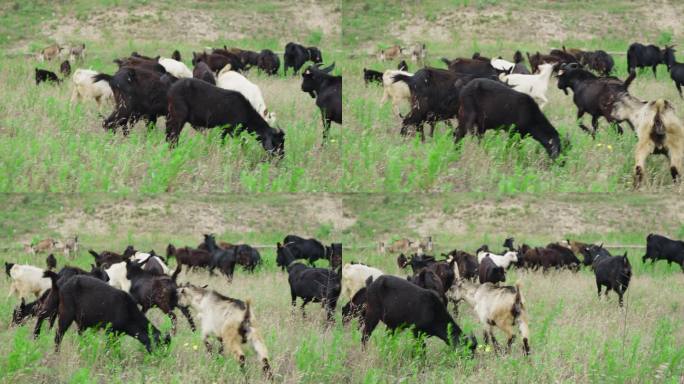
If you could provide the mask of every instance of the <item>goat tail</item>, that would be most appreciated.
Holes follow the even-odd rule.
[[[443,62],[448,66],[450,65],[451,61],[448,59],[444,57],[443,56],[440,60]]]
[[[56,273],[50,270],[46,270],[45,272],[44,270],[43,277],[45,278],[49,278],[51,281],[51,287],[54,292],[58,292],[57,280],[59,279],[59,275]]]
[[[518,280],[515,285],[516,294],[514,304],[514,312],[518,312],[513,314],[517,317],[521,312],[524,307],[522,300],[521,291],[521,287],[522,285]]]
[[[412,76],[407,75],[398,73],[392,76],[392,82],[394,83],[402,81],[402,82],[406,83],[409,87],[410,89],[411,84]]]
[[[180,273],[182,268],[181,269],[181,264],[179,263],[176,268],[171,277],[174,282],[174,284],[177,280],[177,278]]]
[[[630,85],[636,77],[636,72],[635,70],[631,70],[629,71],[629,75],[626,79],[624,83],[625,90],[626,89],[628,89]]]
[[[88,251],[91,255],[97,259],[101,256],[93,250],[91,249],[88,250]]]
[[[365,284],[366,288],[370,286],[372,284],[373,280],[373,276],[372,275],[370,276],[366,279]]]
[[[104,82],[110,83],[113,78],[113,76],[105,73],[100,73],[91,77],[94,83],[101,81],[106,81]]]

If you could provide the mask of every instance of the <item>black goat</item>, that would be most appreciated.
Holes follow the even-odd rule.
[[[36,85],[38,85],[42,82],[51,82],[57,84],[59,84],[61,81],[57,76],[56,74],[50,71],[41,69],[35,68],[35,79]]]
[[[684,273],[684,242],[670,239],[661,235],[653,234],[649,234],[647,237],[647,244],[646,253],[642,258],[642,262],[645,263],[649,259],[651,260],[651,264],[658,260],[666,260],[670,266],[673,262],[679,265]]]
[[[80,331],[89,328],[105,328],[107,332],[124,333],[138,340],[144,345],[148,352],[152,351],[153,346],[171,342],[168,334],[163,340],[159,331],[145,316],[138,308],[133,298],[127,293],[112,287],[100,280],[89,276],[74,276],[60,287],[57,283],[58,276],[54,272],[46,271],[44,275],[52,280],[52,291],[59,294],[59,316],[58,329],[55,336],[55,348],[58,352],[63,335],[74,321]]]
[[[316,99],[316,105],[320,108],[323,125],[323,140],[327,138],[331,122],[342,124],[342,76],[334,76],[330,74],[335,65],[334,63],[326,68],[321,69],[316,66],[309,66],[302,74],[302,83],[301,87],[302,91],[307,92],[311,97]]]
[[[391,330],[403,327],[411,327],[414,335],[424,334],[428,336],[435,336],[454,347],[468,343],[472,352],[477,346],[477,340],[472,336],[465,338],[460,328],[448,312],[440,298],[434,291],[422,288],[408,281],[395,276],[383,275],[376,280],[367,282],[367,294],[362,343],[365,345],[376,326],[381,321]]]
[[[489,282],[495,284],[501,282],[505,282],[506,278],[504,268],[498,266],[493,262],[489,256],[485,256],[479,264],[478,270],[479,282],[482,284]]]
[[[572,64],[560,68],[558,79],[558,88],[562,90],[567,94],[567,88],[573,89],[573,101],[578,109],[577,114],[577,118],[580,122],[579,127],[594,136],[598,128],[598,118],[603,117],[610,123],[615,123],[617,131],[620,133],[624,132],[619,122],[630,120],[616,118],[613,112],[615,103],[623,94],[628,93],[628,87],[637,75],[633,71],[624,82],[614,77],[602,78],[598,78],[593,74],[581,68],[580,64]],[[592,117],[592,126],[593,130],[589,130],[581,121],[582,116],[588,112]]]
[[[594,258],[592,265],[595,274],[598,293],[598,297],[600,298],[602,286],[606,287],[605,296],[611,289],[617,293],[619,297],[619,306],[623,307],[623,296],[629,285],[632,273],[630,264],[626,253],[622,256],[611,256],[602,254]]]
[[[558,133],[548,120],[532,97],[514,90],[499,81],[481,78],[473,80],[463,87],[460,93],[460,105],[458,116],[459,125],[454,134],[455,141],[459,141],[469,132],[482,136],[488,129],[497,129],[514,125],[516,130],[523,136],[529,135],[541,144],[553,160],[559,156],[561,149],[561,145]],[[505,104],[510,108],[500,108]]]

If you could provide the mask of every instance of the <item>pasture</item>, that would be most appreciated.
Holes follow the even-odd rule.
[[[272,246],[289,232],[317,238],[327,244],[337,240],[344,244],[343,260],[364,262],[403,277],[410,272],[397,269],[396,255],[377,253],[376,241],[432,235],[436,245],[435,255],[457,248],[472,252],[483,243],[498,251],[505,236],[537,246],[567,238],[625,246],[643,245],[649,231],[677,238],[684,236],[680,200],[650,195],[615,198],[609,195],[550,196],[542,201],[533,196],[493,199],[470,194],[409,195],[283,195],[128,198],[97,195],[66,196],[58,199],[38,195],[12,196],[0,212],[0,238],[5,249],[0,261],[30,263],[44,268],[45,253],[33,256],[22,253],[21,244],[50,236],[61,239],[78,233],[82,250],[69,264],[86,267],[93,261],[86,249],[121,251],[129,243],[143,250],[154,249],[161,253],[168,243],[194,246],[201,241],[201,234],[212,231],[222,240]],[[258,325],[268,347],[275,382],[483,382],[533,381],[544,382],[678,382],[684,374],[684,329],[681,324],[682,302],[677,293],[684,288],[680,267],[660,262],[654,267],[640,263],[644,248],[627,248],[634,274],[622,309],[618,308],[616,295],[598,301],[592,271],[584,267],[580,272],[507,272],[507,283],[521,281],[530,319],[532,355],[523,357],[520,340],[515,341],[512,353],[500,355],[481,349],[470,360],[437,339],[428,339],[426,350],[421,350],[409,331],[389,335],[380,324],[364,352],[355,322],[343,327],[339,308],[347,301],[340,299],[335,324],[326,328],[324,311],[316,304],[307,305],[307,319],[291,308],[286,274],[275,266],[275,248],[260,249],[264,265],[252,275],[238,268],[232,284],[220,275],[212,277],[203,271],[181,273],[178,281],[205,284],[227,296],[251,300]],[[13,307],[18,304],[16,297],[0,299],[1,382],[213,382],[232,381],[259,382],[264,380],[255,354],[247,347],[247,369],[243,375],[234,359],[206,353],[198,332],[191,332],[186,321],[179,316],[179,328],[170,345],[148,355],[140,344],[127,336],[110,339],[102,332],[88,331],[79,337],[74,327],[66,333],[60,354],[53,352],[53,332],[45,329],[37,341],[31,338],[33,322],[17,327],[9,327]],[[482,342],[482,329],[470,307],[461,302],[456,322]],[[166,334],[171,321],[156,308],[147,313],[152,322]],[[8,291],[9,278],[0,278],[0,291]],[[59,268],[65,264],[64,256],[57,254]],[[622,254],[622,248],[610,248],[612,254]]]

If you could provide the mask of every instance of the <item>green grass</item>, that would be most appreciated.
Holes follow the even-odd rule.
[[[24,239],[61,238],[79,232],[82,252],[69,262],[57,254],[59,266],[67,263],[87,268],[93,259],[84,251],[88,248],[118,250],[131,243],[140,249],[163,249],[167,243],[195,245],[203,232],[214,230],[222,240],[270,245],[289,233],[317,236],[326,242],[341,241],[345,246],[343,259],[361,261],[402,277],[408,272],[397,269],[394,255],[379,254],[373,249],[377,241],[406,236],[413,238],[430,234],[436,240],[436,255],[455,247],[472,251],[484,242],[497,250],[508,235],[532,245],[541,245],[567,237],[616,245],[643,245],[646,234],[651,231],[676,236],[671,231],[684,219],[680,210],[666,211],[678,198],[661,196],[549,195],[541,202],[533,194],[512,198],[485,198],[477,194],[381,195],[323,195],[287,194],[130,197],[86,194],[51,198],[15,195],[0,211],[0,223],[17,231],[0,233],[0,239],[7,248],[0,260],[41,265],[43,256],[24,255],[18,247]],[[239,269],[231,285],[221,276],[210,277],[204,272],[182,273],[179,280],[207,285],[233,297],[253,300],[256,322],[268,345],[276,382],[456,382],[561,381],[584,382],[676,382],[684,372],[684,330],[679,319],[682,307],[674,294],[683,288],[680,268],[661,263],[654,268],[640,264],[641,249],[628,249],[635,274],[626,296],[625,310],[618,310],[616,296],[598,301],[592,271],[547,273],[508,271],[508,282],[521,281],[530,318],[532,356],[522,357],[519,340],[509,356],[482,351],[469,360],[437,340],[428,339],[425,351],[409,332],[386,333],[382,325],[374,332],[366,350],[361,350],[361,335],[355,324],[342,326],[338,308],[336,325],[325,327],[323,311],[316,304],[307,307],[307,319],[289,308],[286,276],[275,264],[274,248],[261,249],[264,266],[252,276]],[[247,371],[242,374],[232,358],[206,354],[199,333],[192,333],[183,318],[170,345],[148,356],[141,345],[129,337],[111,338],[99,331],[67,332],[59,355],[53,351],[53,332],[46,329],[36,341],[31,338],[32,323],[19,327],[7,327],[16,298],[0,299],[0,352],[0,381],[17,383],[42,381],[95,382],[219,382],[227,378],[257,382],[264,380],[253,352],[247,347]],[[468,305],[460,305],[457,324],[481,339],[482,328]],[[162,332],[170,331],[170,320],[154,308],[147,315]],[[0,290],[7,291],[9,279],[0,279]],[[19,217],[34,217],[32,222],[15,219]],[[614,255],[622,250],[610,248]]]

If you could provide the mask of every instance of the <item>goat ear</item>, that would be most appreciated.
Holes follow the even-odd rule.
[[[321,69],[322,71],[326,73],[330,73],[335,67],[335,64],[334,61],[331,65],[325,68]]]

